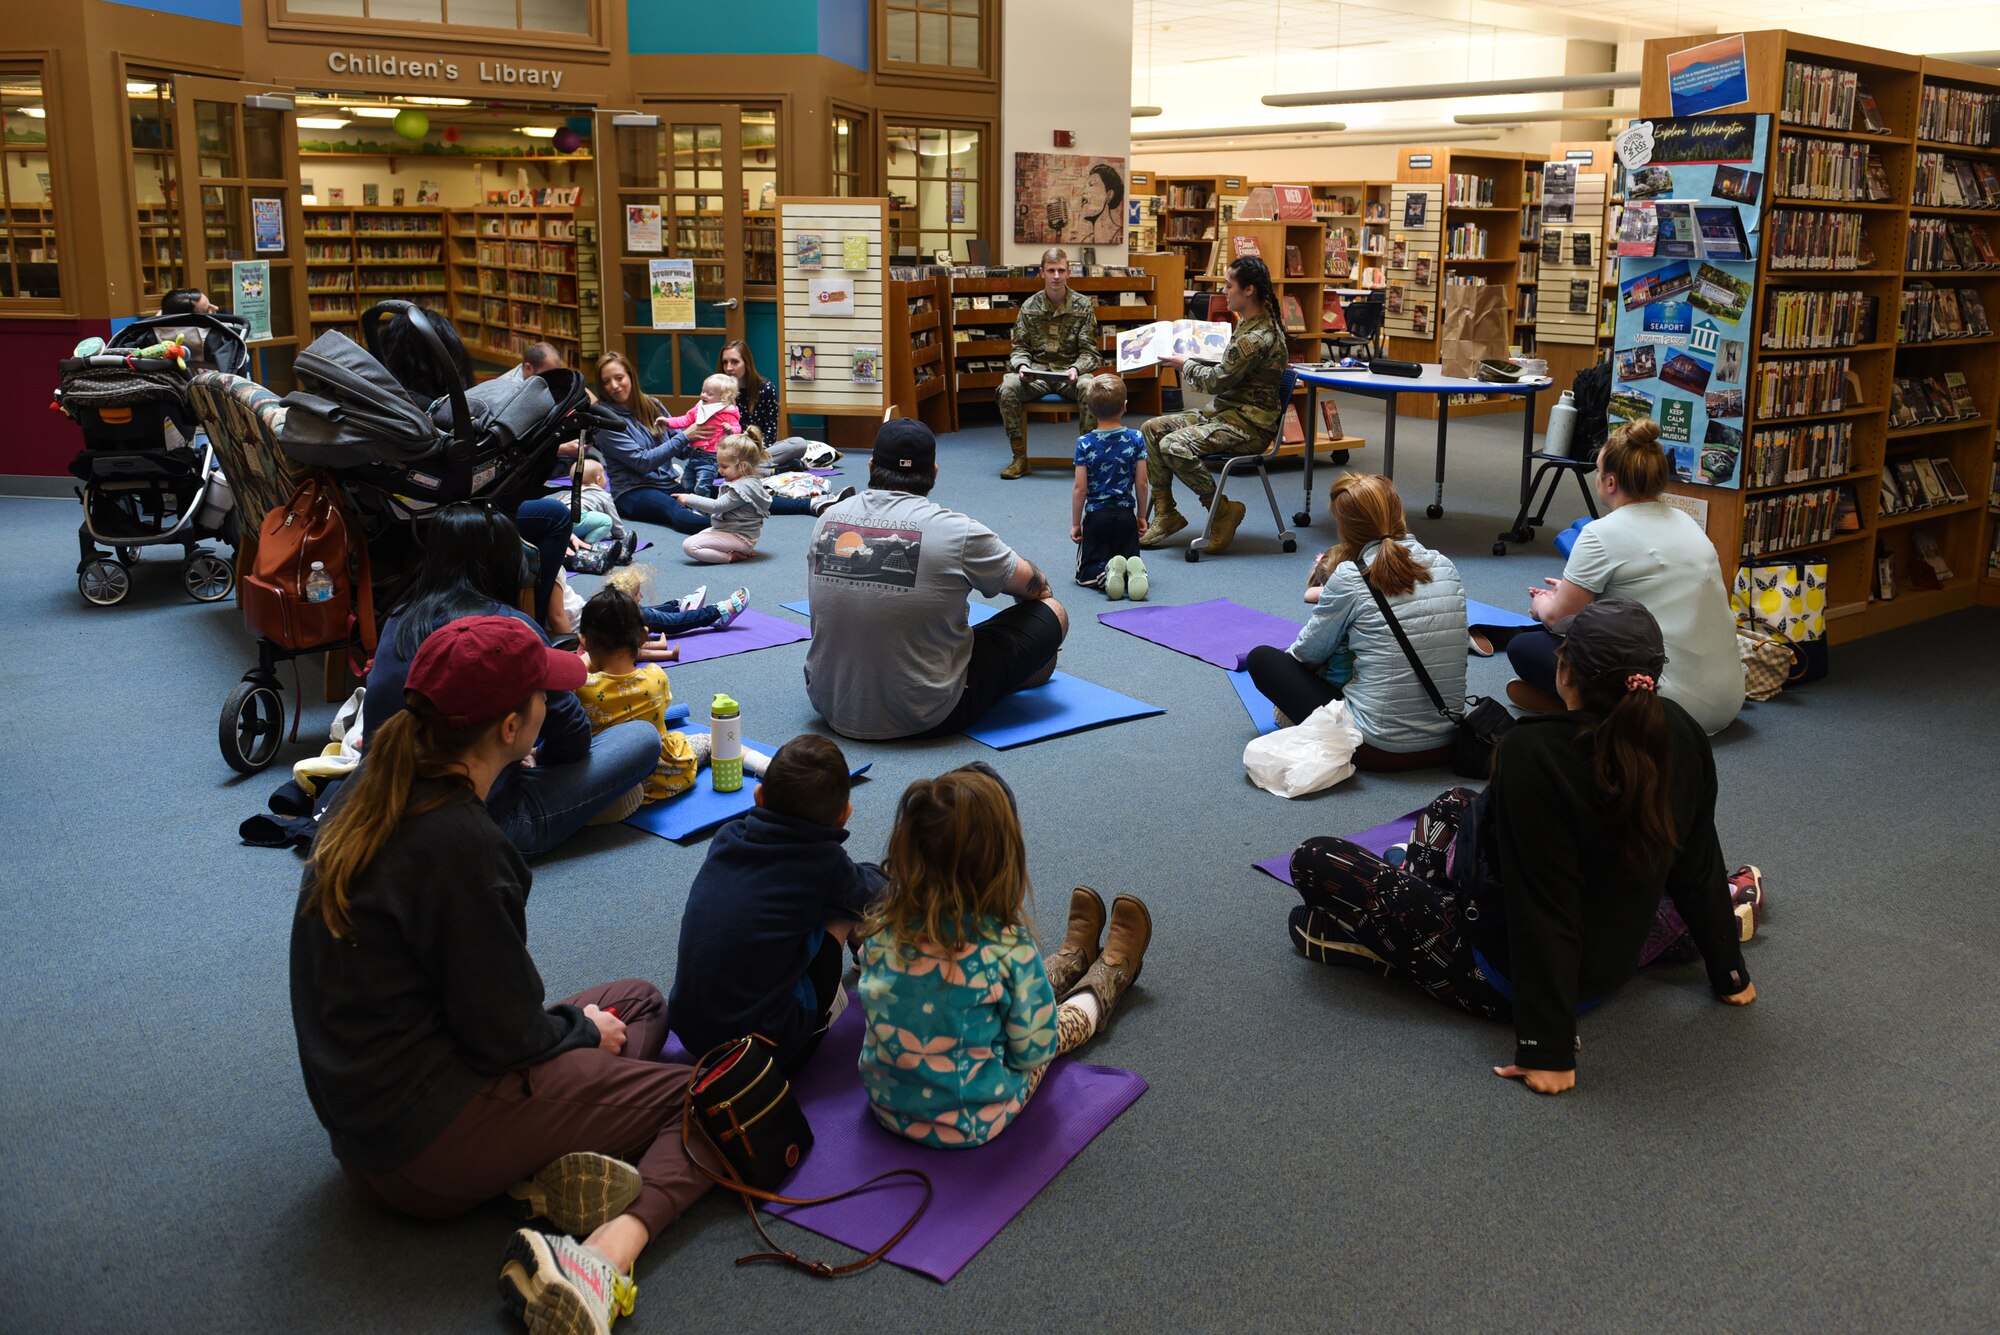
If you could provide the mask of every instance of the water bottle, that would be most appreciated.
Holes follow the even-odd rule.
[[[334,583],[325,570],[322,562],[316,561],[311,564],[311,569],[305,584],[305,595],[308,603],[324,603],[332,600],[334,592]]]
[[[711,750],[710,762],[713,789],[718,792],[738,792],[743,786],[743,753],[739,704],[726,694],[716,694],[712,699],[710,720]]]
[[[1543,453],[1561,457],[1569,457],[1571,453],[1577,416],[1573,392],[1565,389],[1556,405],[1552,406],[1545,434]]]

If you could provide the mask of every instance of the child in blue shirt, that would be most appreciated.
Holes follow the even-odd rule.
[[[1074,890],[1064,945],[1044,961],[1026,919],[1025,897],[1028,886],[1023,836],[1008,789],[982,764],[911,784],[901,800],[884,867],[888,878],[864,925],[859,996],[866,1018],[859,1068],[875,1117],[888,1130],[930,1146],[964,1148],[982,1144],[1003,1132],[1036,1091],[1055,1057],[1079,1047],[1107,1021],[1120,996],[1138,976],[1152,928],[1144,903],[1124,894],[1115,898],[1106,938],[1106,907],[1094,890]]]
[[[1145,600],[1150,586],[1138,543],[1147,508],[1148,486],[1145,442],[1139,432],[1122,424],[1127,395],[1123,380],[1112,373],[1089,378],[1083,389],[1084,399],[1098,427],[1077,440],[1070,540],[1078,546],[1076,583],[1104,590],[1110,599]]]

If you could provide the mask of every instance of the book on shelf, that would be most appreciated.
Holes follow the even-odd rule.
[[[1852,420],[1753,430],[1743,464],[1746,486],[1767,487],[1806,482],[1847,472],[1850,466],[1854,427]]]
[[[1297,295],[1287,292],[1281,298],[1281,308],[1283,323],[1287,332],[1301,333],[1306,331],[1306,321],[1301,302]]]
[[[1238,259],[1250,257],[1262,258],[1261,245],[1255,236],[1231,233],[1231,243],[1232,257]]]
[[[1770,289],[1767,294],[1760,344],[1764,350],[1802,350],[1845,347],[1874,341],[1878,298],[1860,290],[1808,289]]]
[[[799,270],[814,271],[822,269],[823,257],[823,237],[815,233],[798,233],[795,238],[795,265]]]
[[[1947,142],[1977,147],[1992,146],[1996,143],[1996,130],[2000,130],[2000,95],[1992,91],[1961,88],[1942,84],[1926,83],[1921,92],[1917,138],[1937,142]]]
[[[881,375],[881,348],[870,346],[861,346],[853,349],[851,356],[851,379],[858,383],[878,383]]]
[[[788,369],[787,378],[796,381],[815,381],[817,377],[817,362],[816,346],[808,344],[789,344],[788,348],[787,361]]]
[[[1285,246],[1284,270],[1287,277],[1305,277],[1305,268],[1301,246],[1289,244]]]
[[[1935,534],[1927,526],[1912,529],[1910,540],[1913,552],[1910,568],[1912,588],[1931,589],[1941,588],[1954,577],[1954,572],[1945,559]]]

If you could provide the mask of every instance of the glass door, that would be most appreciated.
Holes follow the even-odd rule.
[[[293,387],[292,364],[303,342],[301,320],[305,309],[300,172],[293,110],[248,104],[259,88],[228,81],[178,76],[174,81],[174,149],[177,159],[189,285],[200,286],[219,307],[245,314],[259,301],[268,304],[269,338],[253,338],[251,377],[281,395]],[[267,262],[268,273],[245,272],[239,287],[237,262]]]
[[[600,118],[600,142],[612,144],[616,211],[605,220],[619,231],[605,252],[618,256],[616,282],[607,286],[607,302],[615,300],[607,344],[622,347],[637,368],[642,389],[682,412],[699,396],[702,381],[717,369],[723,344],[743,336],[746,268],[742,109],[734,104],[677,104],[658,108],[656,125],[614,124],[611,116]],[[656,313],[652,261],[685,261],[663,273]],[[680,273],[692,273],[691,327],[661,327],[689,323]]]

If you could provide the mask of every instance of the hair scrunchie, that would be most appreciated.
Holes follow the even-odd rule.
[[[1655,691],[1658,687],[1654,676],[1644,673],[1634,673],[1627,677],[1625,685],[1628,692],[1644,691]]]

